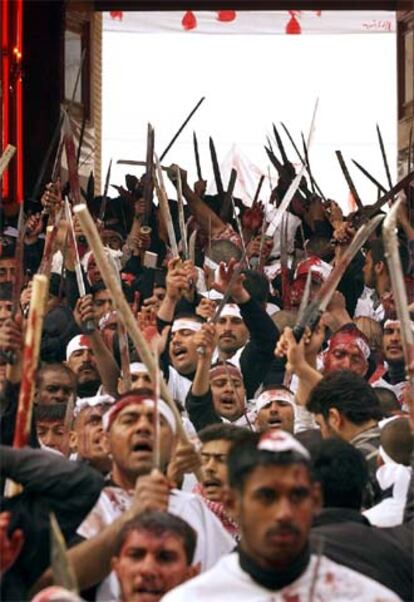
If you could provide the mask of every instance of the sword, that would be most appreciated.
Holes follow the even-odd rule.
[[[100,223],[103,227],[105,214],[108,198],[108,192],[111,174],[112,164],[112,159],[111,157],[108,167],[106,175],[104,190],[99,213],[98,221],[99,225]]]
[[[300,162],[304,165],[306,164],[305,158],[301,154],[295,142],[286,125],[281,121],[281,125],[283,128],[297,155]],[[310,177],[311,182],[322,199],[326,202],[327,200],[325,196],[314,178],[312,174],[311,175],[308,170],[309,179]]]
[[[195,132],[193,132],[193,143],[195,159],[196,164],[197,176],[199,181],[202,181],[202,176],[200,159],[199,152],[197,137]]]
[[[76,577],[71,563],[67,553],[65,541],[57,520],[54,513],[49,513],[50,523],[50,554],[51,566],[53,577],[54,586],[60,586],[76,594],[78,593],[78,586]]]
[[[81,152],[83,143],[86,126],[86,113],[84,112],[80,131],[78,147],[77,152],[77,165],[79,166]]]
[[[379,125],[377,123],[376,125],[376,129],[380,148],[386,174],[389,187],[390,189],[393,186],[390,171],[383,140]]]
[[[340,150],[336,150],[335,152],[340,165],[342,171],[351,193],[359,209],[363,208],[363,204],[359,196],[353,181],[351,177],[347,167],[344,159]]]
[[[282,216],[281,227],[281,245],[280,250],[281,272],[282,297],[283,305],[283,309],[290,309],[290,291],[289,270],[288,265],[287,242],[287,229],[288,221],[286,213]]]
[[[304,313],[308,305],[310,297],[311,287],[312,276],[312,272],[310,269],[307,275],[304,291],[299,307],[297,317],[297,323],[300,323],[303,319]]]
[[[135,166],[147,167],[147,162],[145,161],[132,160],[120,159],[121,160],[117,160],[117,164]],[[170,168],[165,166],[161,166],[162,171],[166,171]]]
[[[201,105],[205,99],[203,96],[192,110],[178,130],[169,143],[165,149],[161,154],[159,159],[160,163],[164,158],[173,145],[185,127],[195,113]]]
[[[386,194],[387,190],[382,184],[381,184],[360,164],[355,160],[353,158],[352,161],[357,168],[377,187],[377,189]]]
[[[369,218],[376,214],[382,208],[385,203],[395,196],[402,190],[411,183],[414,178],[414,171],[412,171],[403,178],[390,190],[384,195],[375,203],[371,205],[362,208],[363,214]]]
[[[258,201],[261,190],[265,177],[266,176],[262,175],[259,180],[254,197],[253,201],[253,205],[254,204]]]
[[[150,123],[148,123],[147,130],[146,169],[146,171],[144,184],[143,197],[145,201],[145,212],[143,218],[142,228],[146,228],[145,233],[150,234],[151,230],[148,225],[153,201],[153,193],[154,183],[153,179],[154,159],[154,154],[155,134],[154,129]]]
[[[177,177],[177,199],[178,215],[179,227],[181,235],[181,239],[183,254],[185,260],[189,259],[189,253],[187,241],[187,234],[185,222],[184,209],[182,190],[182,184],[180,170],[178,166],[176,171]]]
[[[272,124],[274,134],[275,138],[277,144],[282,158],[282,162],[286,165],[286,164],[291,163],[290,162],[285,151],[281,138],[275,124]]]
[[[385,254],[391,281],[396,311],[400,324],[400,334],[403,350],[408,381],[409,391],[409,395],[411,403],[411,419],[414,418],[413,412],[414,378],[414,337],[411,327],[410,317],[408,307],[409,305],[399,251],[399,245],[397,233],[397,214],[401,204],[402,200],[401,198],[393,204],[386,217],[383,224],[383,238],[385,249]]]
[[[71,126],[69,117],[67,112],[63,110],[64,117],[63,121],[64,135],[64,141],[67,163],[69,179],[69,183],[73,201],[74,204],[81,204],[81,197],[79,179],[76,160],[76,156],[73,132]]]
[[[209,141],[209,145],[212,164],[214,176],[215,181],[218,195],[223,197],[224,193],[224,190],[220,171],[217,158],[217,155],[213,139],[210,136]]]
[[[301,132],[301,136],[303,149],[304,153],[304,157],[307,169],[311,184],[312,193],[315,194],[315,188],[314,181],[312,175],[309,158],[308,150],[306,144],[306,143],[303,132]]]
[[[233,168],[232,168],[227,189],[219,212],[219,215],[223,220],[227,222],[229,218],[230,208],[233,201],[233,193],[237,178],[237,171]]]
[[[161,169],[159,160],[156,154],[154,153],[155,166],[156,168],[154,176],[154,182],[160,209],[162,215],[167,229],[170,247],[174,257],[179,257],[178,247],[175,234],[174,227],[171,216],[170,208],[168,202],[168,198],[166,193]]]
[[[357,253],[372,233],[383,219],[383,215],[377,215],[368,222],[360,227],[356,233],[352,241],[335,265],[330,274],[306,309],[301,319],[297,321],[293,331],[296,341],[299,342],[307,326],[312,330],[315,328],[322,314],[326,309],[337,287],[347,268]]]
[[[85,297],[86,293],[82,270],[80,260],[76,237],[74,232],[74,228],[70,205],[68,200],[66,196],[65,201],[65,215],[69,228],[69,234],[74,251],[75,255],[75,272],[79,295],[81,298]],[[95,323],[91,320],[87,320],[83,325],[85,332],[89,334],[95,331]]]

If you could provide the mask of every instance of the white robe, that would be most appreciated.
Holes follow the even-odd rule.
[[[162,598],[162,602],[308,602],[310,598],[310,592],[316,575],[316,581],[312,601],[320,602],[396,602],[401,599],[393,592],[381,584],[349,568],[338,564],[323,556],[317,569],[317,557],[313,554],[307,570],[295,581],[281,590],[273,591],[261,586],[251,579],[249,575],[240,568],[237,553],[232,553],[223,558],[209,571],[187,582],[172,590]]]
[[[195,552],[194,563],[200,562],[202,570],[210,569],[220,557],[230,552],[234,547],[234,540],[225,530],[219,520],[207,507],[199,496],[177,490],[172,490],[169,499],[168,511],[187,521],[197,532],[197,543]],[[131,505],[134,493],[133,491],[127,491],[115,486],[109,486],[104,488],[95,506],[79,527],[78,534],[87,539],[94,537],[105,527],[121,516]],[[96,600],[104,602],[114,602],[118,600],[119,592],[118,580],[113,572],[99,586]]]

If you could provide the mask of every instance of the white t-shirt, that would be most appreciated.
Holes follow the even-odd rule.
[[[245,572],[240,567],[237,553],[232,553],[223,558],[209,571],[183,584],[172,590],[162,598],[162,602],[309,602],[370,602],[397,602],[401,599],[392,591],[375,581],[347,567],[338,564],[322,555],[318,566],[316,555],[312,555],[307,569],[297,580],[279,591],[272,591],[258,584]],[[314,585],[313,597],[309,594]]]
[[[174,400],[179,401],[185,407],[185,401],[192,384],[191,380],[185,376],[180,374],[174,367],[170,365],[169,368],[168,387]]]
[[[202,570],[210,569],[220,557],[230,552],[234,547],[234,540],[223,527],[219,520],[207,507],[199,496],[177,490],[172,490],[169,499],[168,511],[178,516],[189,523],[197,533],[197,543],[195,552],[194,563],[200,562]],[[134,493],[133,491],[127,491],[115,486],[108,486],[103,489],[97,503],[82,523],[77,531],[80,536],[89,539],[97,535],[100,531],[122,515],[131,505]],[[118,582],[113,572],[99,586],[96,599],[103,602],[118,601],[119,589]]]

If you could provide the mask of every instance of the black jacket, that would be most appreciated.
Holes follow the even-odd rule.
[[[404,600],[410,602],[414,601],[413,558],[413,540],[411,527],[407,525],[389,528],[379,528],[371,525],[367,519],[356,510],[345,508],[326,508],[315,518],[311,533],[311,549],[316,552],[321,536],[323,540],[323,553],[332,560],[371,578],[392,590]]]
[[[15,563],[4,576],[1,582],[0,599],[9,601],[21,601],[27,599],[27,592],[50,564],[49,543],[50,536],[49,523],[49,513],[54,512],[67,543],[75,536],[76,530],[95,504],[105,483],[103,476],[85,464],[70,461],[60,455],[45,451],[28,448],[16,449],[1,445],[0,450],[0,475],[23,485],[24,489],[22,493],[12,498],[2,498],[0,511],[9,511],[11,515],[10,533],[18,527],[23,530],[25,540],[23,549]]]

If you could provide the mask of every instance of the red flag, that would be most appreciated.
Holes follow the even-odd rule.
[[[296,12],[298,11],[288,11],[291,16],[291,17],[286,27],[286,33],[295,35],[303,33],[302,32],[301,27],[296,17]]]
[[[225,10],[221,11],[218,11],[217,16],[218,21],[223,22],[230,22],[235,20],[236,18],[236,11],[232,10]]]
[[[195,14],[191,11],[187,11],[184,16],[182,20],[182,25],[185,30],[189,31],[196,28],[197,26],[197,20]]]

